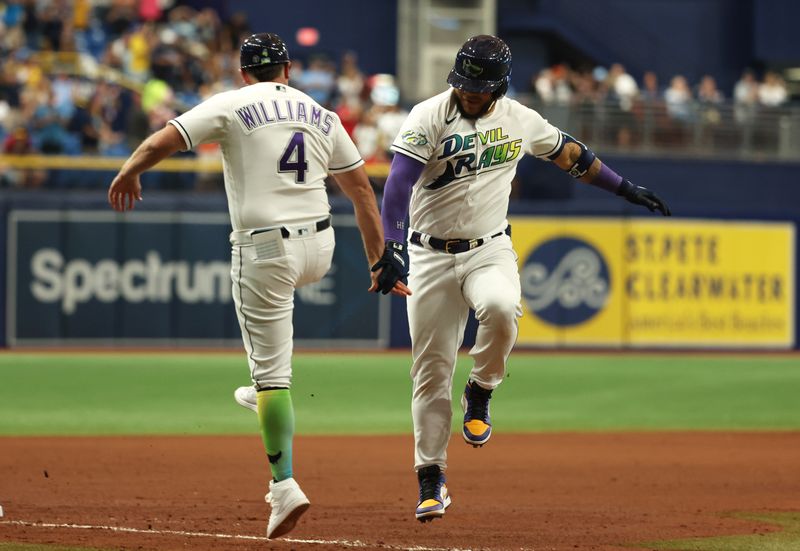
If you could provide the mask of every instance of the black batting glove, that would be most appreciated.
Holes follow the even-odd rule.
[[[671,211],[665,202],[654,193],[645,187],[636,185],[628,180],[623,180],[616,194],[623,197],[631,203],[644,206],[652,212],[660,211],[663,216],[671,216]]]
[[[377,287],[375,292],[379,291],[384,295],[390,293],[398,280],[407,283],[409,261],[408,254],[405,244],[388,239],[385,243],[385,249],[381,258],[371,267],[371,271],[375,272],[382,269],[381,273],[377,276]]]

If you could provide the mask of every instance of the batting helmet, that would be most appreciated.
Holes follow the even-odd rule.
[[[240,49],[240,64],[241,68],[246,70],[264,66],[286,63],[290,61],[288,50],[284,42],[277,34],[271,33],[259,33],[248,37],[243,43]]]
[[[492,93],[494,98],[499,98],[505,94],[509,86],[512,63],[512,58],[510,49],[500,38],[489,35],[478,35],[467,40],[457,53],[453,69],[449,73],[447,81],[452,87],[475,93]]]

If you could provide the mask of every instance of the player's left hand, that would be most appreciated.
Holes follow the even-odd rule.
[[[631,203],[644,206],[652,212],[660,211],[663,216],[671,216],[671,211],[665,202],[654,193],[645,187],[636,185],[628,180],[623,180],[617,193],[622,196]]]
[[[142,197],[141,193],[142,189],[139,176],[130,176],[119,173],[114,179],[109,187],[108,196],[108,202],[115,211],[122,212],[129,210],[133,210],[134,206],[135,200],[141,201]]]

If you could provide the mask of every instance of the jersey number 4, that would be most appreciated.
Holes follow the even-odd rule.
[[[303,132],[295,132],[289,142],[279,161],[279,172],[283,173],[290,172],[296,173],[295,178],[296,183],[302,184],[306,182],[306,173],[308,170],[308,163],[305,157],[305,149],[304,136]]]

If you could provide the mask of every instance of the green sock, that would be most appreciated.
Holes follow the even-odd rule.
[[[292,477],[292,444],[294,428],[294,412],[289,389],[276,389],[258,392],[257,397],[259,422],[262,438],[268,457],[273,478],[278,482]]]

